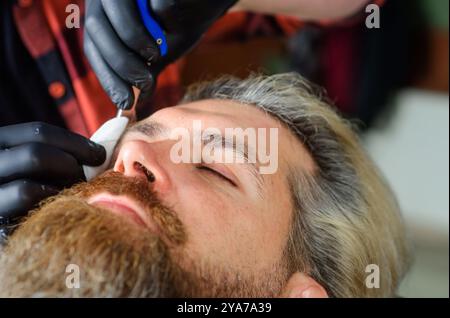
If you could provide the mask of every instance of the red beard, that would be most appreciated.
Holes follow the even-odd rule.
[[[44,202],[15,232],[0,257],[0,297],[217,297],[248,297],[273,296],[279,289],[282,282],[278,281],[275,288],[262,287],[261,282],[276,275],[265,275],[264,279],[244,278],[240,275],[206,263],[199,259],[194,259],[183,249],[188,238],[183,225],[175,213],[160,202],[147,181],[143,179],[125,177],[118,173],[108,172],[89,183],[80,184]],[[147,208],[147,212],[158,226],[170,245],[144,227],[127,221],[121,216],[88,204],[85,200],[96,194],[105,192],[119,196],[127,196]],[[69,274],[65,271],[72,264],[80,269],[80,288],[69,288],[66,281]]]

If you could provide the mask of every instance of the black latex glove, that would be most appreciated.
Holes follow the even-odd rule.
[[[42,123],[28,123],[10,126],[0,127],[0,243],[14,223],[24,216],[42,200],[56,194],[61,190],[85,179],[81,165],[99,166],[106,160],[106,153],[104,148],[79,135],[73,133],[61,128]]]
[[[149,0],[152,15],[161,25],[165,31],[168,44],[168,55],[162,58],[157,45],[142,22],[140,14],[135,0],[86,0],[86,12],[84,45],[85,53],[102,85],[114,103],[121,109],[129,109],[134,103],[134,97],[132,85],[141,89],[140,102],[148,98],[154,89],[156,76],[169,64],[173,62],[188,52],[215,21],[223,15],[238,0]]]

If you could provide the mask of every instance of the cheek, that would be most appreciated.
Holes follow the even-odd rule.
[[[236,230],[233,224],[234,215],[238,214],[231,199],[227,199],[208,188],[203,186],[202,182],[193,180],[187,182],[188,186],[183,187],[177,191],[177,201],[174,208],[185,226],[188,233],[188,249],[198,255],[209,258],[213,251],[222,250],[231,243]]]
[[[290,198],[289,191],[278,184],[275,183],[271,191],[266,194],[270,197],[269,198],[265,207],[266,213],[261,220],[264,224],[262,225],[265,230],[265,236],[266,244],[271,245],[277,249],[279,258],[281,257],[287,244],[292,222],[292,203]]]
[[[290,229],[291,221],[291,207],[290,202],[285,202],[280,198],[283,196],[278,196],[279,200],[270,200],[265,209],[265,214],[260,219],[260,226],[262,235],[261,238],[261,245],[272,249],[273,253],[270,255],[275,259],[279,259],[282,255],[286,246]]]
[[[186,186],[177,189],[177,201],[174,206],[181,220],[186,227],[189,237],[186,251],[193,257],[202,259],[214,264],[225,264],[237,269],[247,269],[251,271],[261,270],[272,264],[280,258],[286,241],[287,224],[285,215],[271,203],[266,202],[260,199],[256,202],[248,202],[248,198],[242,197],[231,197],[213,190],[212,186],[206,188],[201,181],[190,178],[185,181]]]

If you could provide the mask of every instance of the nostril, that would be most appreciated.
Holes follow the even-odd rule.
[[[135,162],[134,164],[134,168],[137,170],[142,171],[145,175],[148,181],[152,183],[156,181],[156,179],[153,173],[150,171],[144,166],[140,163],[139,162]]]

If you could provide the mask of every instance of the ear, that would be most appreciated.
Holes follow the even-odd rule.
[[[292,275],[284,288],[281,297],[284,298],[328,298],[326,290],[317,282],[312,278],[302,273],[296,273]]]

